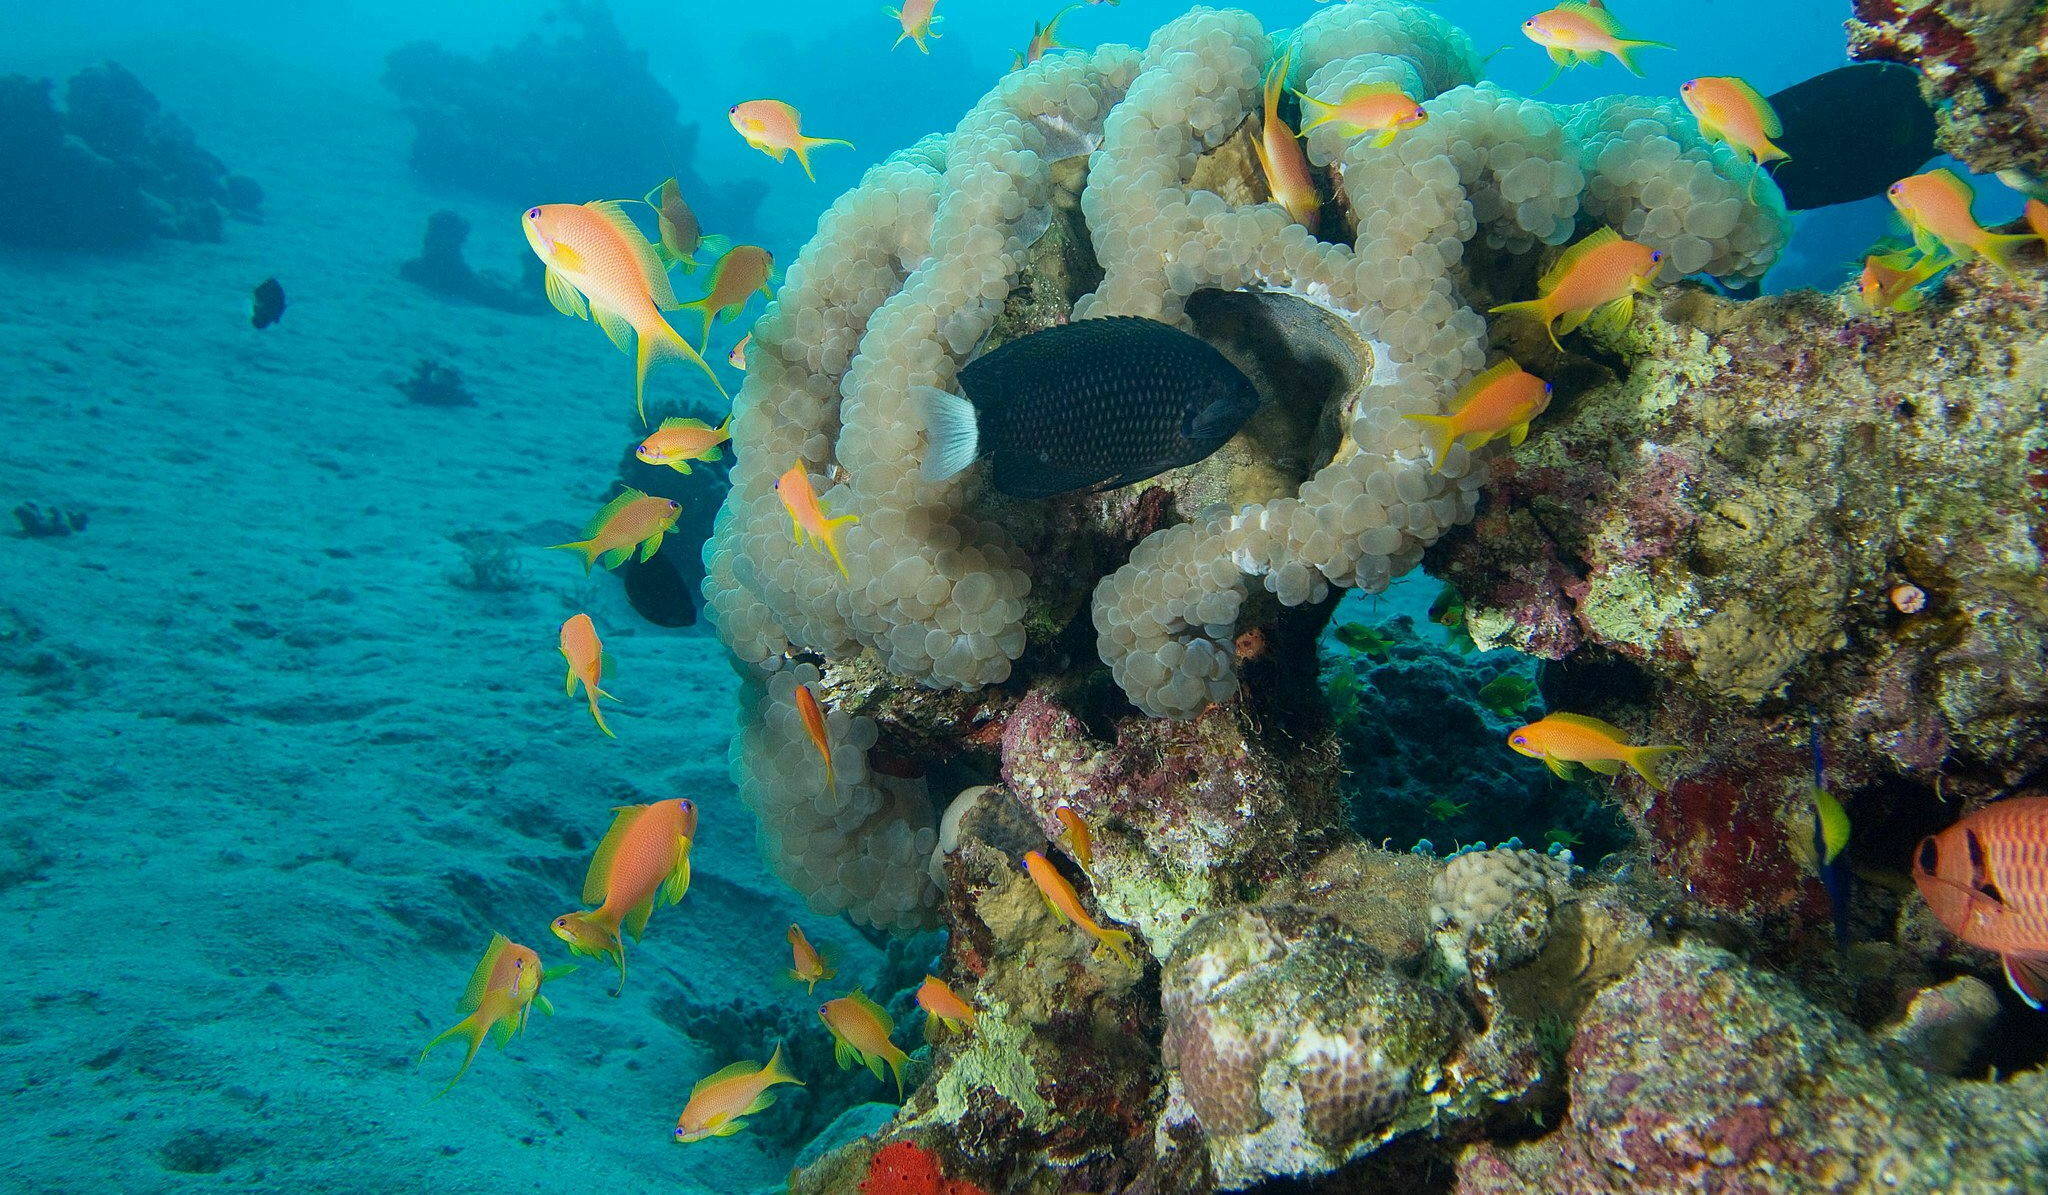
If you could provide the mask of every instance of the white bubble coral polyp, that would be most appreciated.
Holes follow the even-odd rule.
[[[1021,279],[1028,245],[1047,224],[1056,186],[1048,159],[1076,144],[1096,144],[1079,199],[1104,279],[1075,305],[1074,318],[1138,314],[1188,327],[1184,304],[1200,288],[1291,292],[1336,314],[1372,349],[1372,372],[1338,414],[1345,432],[1333,456],[1292,495],[1154,533],[1096,590],[1093,613],[1100,653],[1137,707],[1154,716],[1186,718],[1235,693],[1234,625],[1254,579],[1287,606],[1322,600],[1335,586],[1379,590],[1418,562],[1425,547],[1473,514],[1484,469],[1460,447],[1436,474],[1410,414],[1438,413],[1466,379],[1487,365],[1487,326],[1465,294],[1468,253],[1527,254],[1607,224],[1666,252],[1668,281],[1690,271],[1754,278],[1770,263],[1790,229],[1780,199],[1732,150],[1706,141],[1678,102],[1621,97],[1575,106],[1547,105],[1480,83],[1471,40],[1435,12],[1404,0],[1361,0],[1320,10],[1287,36],[1269,37],[1250,14],[1197,8],[1159,29],[1142,55],[1124,46],[1054,55],[1006,77],[949,133],[892,156],[831,207],[755,331],[749,373],[735,404],[733,485],[706,550],[706,602],[722,638],[744,662],[773,671],[797,648],[835,657],[870,648],[893,673],[939,688],[970,689],[1004,680],[1021,652],[1032,565],[1002,528],[974,513],[982,469],[938,485],[918,476],[925,443],[908,394],[915,385],[948,388]],[[1273,203],[1235,204],[1190,183],[1199,160],[1256,115],[1261,75],[1285,53],[1292,57],[1289,85],[1329,101],[1357,81],[1393,80],[1423,101],[1431,118],[1384,148],[1319,127],[1306,146],[1358,223],[1353,244],[1319,242]],[[819,478],[834,513],[860,516],[842,535],[848,579],[823,556],[794,544],[770,481],[797,462]]]

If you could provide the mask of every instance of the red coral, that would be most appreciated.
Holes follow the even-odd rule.
[[[934,1153],[906,1140],[890,1143],[875,1153],[868,1174],[859,1187],[863,1195],[987,1195],[981,1188],[965,1180],[946,1180]]]

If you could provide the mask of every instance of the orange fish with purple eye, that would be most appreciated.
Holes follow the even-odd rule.
[[[602,508],[585,527],[582,540],[548,546],[549,550],[560,549],[576,551],[583,556],[587,573],[593,564],[601,562],[606,569],[612,569],[623,563],[638,550],[642,561],[650,559],[659,549],[666,533],[673,528],[680,515],[680,504],[667,498],[656,497],[628,488]]]
[[[832,517],[828,503],[820,499],[803,464],[799,461],[777,479],[774,485],[783,504],[792,521],[792,538],[800,543],[807,539],[827,553],[843,576],[850,576],[838,547],[837,536],[839,528],[859,521],[855,515]]]
[[[1424,425],[1435,464],[1431,472],[1441,472],[1452,446],[1462,441],[1468,449],[1475,450],[1504,435],[1512,446],[1518,446],[1526,439],[1532,420],[1546,410],[1552,398],[1552,384],[1521,369],[1512,359],[1506,359],[1469,380],[1452,399],[1454,410],[1448,416],[1409,414],[1402,417]]]
[[[1749,156],[1759,168],[1766,162],[1788,160],[1790,156],[1770,139],[1783,135],[1782,123],[1772,106],[1755,88],[1739,77],[1704,76],[1690,80],[1681,85],[1681,99],[1696,118],[1702,133],[1710,139],[1726,142]]]
[[[793,700],[806,733],[822,760],[825,780],[824,791],[829,792],[836,787],[830,743],[824,712],[807,685],[799,684],[794,691]]]
[[[1664,254],[1646,245],[1624,239],[1611,228],[1601,228],[1568,248],[1538,282],[1538,299],[1493,306],[1492,313],[1519,315],[1542,323],[1554,345],[1562,352],[1558,337],[1587,324],[1611,334],[1626,326],[1633,315],[1634,296],[1653,293],[1652,281],[1664,265]]]
[[[787,932],[787,939],[792,949],[792,967],[787,974],[794,981],[807,983],[807,994],[814,992],[816,983],[836,977],[836,970],[828,965],[821,952],[810,943],[800,926],[791,923]]]
[[[1291,53],[1283,53],[1282,58],[1269,72],[1264,85],[1264,114],[1260,138],[1253,145],[1273,199],[1281,205],[1295,221],[1313,232],[1317,230],[1320,218],[1320,198],[1306,158],[1293,130],[1279,115],[1278,102],[1289,72]]]
[[[916,995],[917,1004],[931,1017],[956,1033],[971,1030],[978,1020],[978,1012],[946,983],[935,976],[927,975]]]
[[[900,1101],[903,1095],[902,1067],[910,1057],[892,1041],[893,1022],[887,1013],[859,989],[847,996],[829,1001],[818,1008],[818,1015],[834,1038],[836,1059],[841,1069],[847,1069],[857,1061],[865,1066],[880,1080],[885,1063],[894,1076]]]
[[[559,978],[577,969],[573,964],[544,969],[533,949],[510,941],[502,933],[493,935],[458,1004],[458,1010],[468,1014],[453,1026],[433,1038],[418,1056],[422,1062],[433,1049],[447,1041],[467,1038],[468,1049],[460,1068],[442,1089],[441,1095],[453,1087],[470,1067],[485,1037],[493,1035],[501,1046],[525,1028],[532,1007],[536,1005],[551,1016],[554,1010],[547,997],[539,993],[543,981]]]
[[[1999,954],[2009,986],[2035,1011],[2048,1006],[2048,796],[2009,798],[1986,806],[1920,842],[1912,857],[1913,876],[1922,896],[1941,923],[1965,943]]]
[[[1577,714],[1554,712],[1534,723],[1525,725],[1509,733],[1508,744],[1516,753],[1541,760],[1557,776],[1568,779],[1572,775],[1570,765],[1577,764],[1604,776],[1618,775],[1625,767],[1635,770],[1652,788],[1662,792],[1666,787],[1658,766],[1664,759],[1683,750],[1676,746],[1639,746],[1628,744],[1624,731],[1599,719]]]
[[[1134,938],[1127,931],[1102,927],[1084,908],[1075,889],[1041,852],[1032,851],[1023,856],[1027,872],[1044,897],[1048,907],[1058,919],[1072,923],[1096,939],[1095,952],[1098,956],[1104,952],[1112,953],[1135,970],[1140,967],[1129,948]]]
[[[1055,808],[1054,815],[1064,829],[1063,835],[1069,853],[1084,870],[1092,870],[1092,836],[1088,827],[1078,811],[1067,805],[1063,804]]]
[[[1397,85],[1384,82],[1361,82],[1349,86],[1334,104],[1296,91],[1305,120],[1300,132],[1304,135],[1326,124],[1337,124],[1339,132],[1348,138],[1370,133],[1375,135],[1371,145],[1381,148],[1391,145],[1402,131],[1420,126],[1428,120],[1428,112]]]
[[[591,715],[599,728],[607,737],[616,737],[605,722],[598,704],[599,697],[618,700],[601,687],[603,674],[612,667],[612,657],[603,648],[592,621],[586,613],[576,613],[562,624],[559,635],[559,648],[568,664],[565,694],[573,696],[578,681],[583,683]]]
[[[617,808],[614,821],[593,855],[583,887],[583,902],[599,907],[564,914],[551,922],[552,931],[577,955],[612,959],[619,970],[619,996],[627,976],[625,933],[638,941],[655,906],[676,904],[687,891],[691,876],[690,849],[697,832],[698,808],[689,799],[674,799]]]
[[[1995,234],[1979,224],[1973,214],[1974,191],[1971,186],[1952,170],[1941,168],[1896,181],[1887,191],[1888,198],[1912,232],[1916,248],[1929,255],[1943,248],[1964,261],[1980,255],[2009,276],[2016,273],[2012,252],[2022,246],[2043,243],[2043,234]]]
[[[840,145],[852,148],[852,143],[840,139],[809,137],[801,132],[801,114],[788,103],[772,99],[757,99],[730,106],[728,113],[730,123],[749,145],[779,162],[792,152],[808,177],[815,181],[808,159],[811,149],[827,145]]]
[[[912,40],[920,52],[928,54],[927,39],[938,39],[941,35],[934,31],[933,27],[945,18],[933,15],[936,0],[903,0],[901,7],[886,9],[887,15],[898,20],[902,31],[891,47],[892,51],[905,40]]]

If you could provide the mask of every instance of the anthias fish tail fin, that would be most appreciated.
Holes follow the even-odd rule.
[[[1654,789],[1661,792],[1668,788],[1668,781],[1662,772],[1672,757],[1684,750],[1677,746],[1644,746],[1629,749],[1625,762],[1640,775]]]
[[[2012,258],[2013,252],[2023,246],[2041,244],[2042,238],[2031,233],[2021,234],[1989,234],[1978,248],[1982,255],[1997,268],[2008,275],[2016,275],[2017,271]]]
[[[1423,425],[1426,442],[1434,463],[1431,473],[1440,472],[1458,435],[1454,419],[1449,416],[1414,414],[1407,414],[1402,417]]]
[[[1655,41],[1638,39],[1622,39],[1615,42],[1614,56],[1625,68],[1638,77],[1642,77],[1643,73],[1635,59],[1637,54],[1642,50],[1652,48],[1673,49],[1669,44]]]
[[[664,320],[657,319],[652,327],[643,330],[638,339],[638,352],[636,360],[636,408],[645,427],[646,421],[644,399],[645,380],[652,360],[658,356],[679,357],[696,365],[711,382],[720,395],[729,401],[731,397],[709,364]]]
[[[980,454],[978,418],[974,405],[961,396],[932,387],[912,387],[911,397],[920,421],[926,433],[928,444],[921,468],[921,477],[928,482],[943,482],[965,470]]]

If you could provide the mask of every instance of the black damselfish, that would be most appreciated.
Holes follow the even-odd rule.
[[[983,456],[992,459],[994,487],[1015,498],[1043,498],[1079,490],[1099,491],[1131,484],[1206,458],[1228,441],[1260,403],[1251,381],[1208,343],[1168,325],[1136,316],[1074,321],[1015,340],[964,366],[958,378],[967,398],[924,386],[914,391],[928,439],[922,475],[933,482],[952,477]]]
[[[1776,142],[1790,157],[1771,172],[1791,210],[1808,210],[1882,195],[1892,182],[1917,172],[1935,153],[1936,118],[1919,90],[1919,71],[1894,63],[1863,63],[1835,69],[1769,96],[1769,102],[1784,128]]]
[[[286,303],[283,287],[275,278],[270,278],[256,287],[252,295],[252,311],[251,324],[258,329],[264,329],[276,323],[282,316]]]

